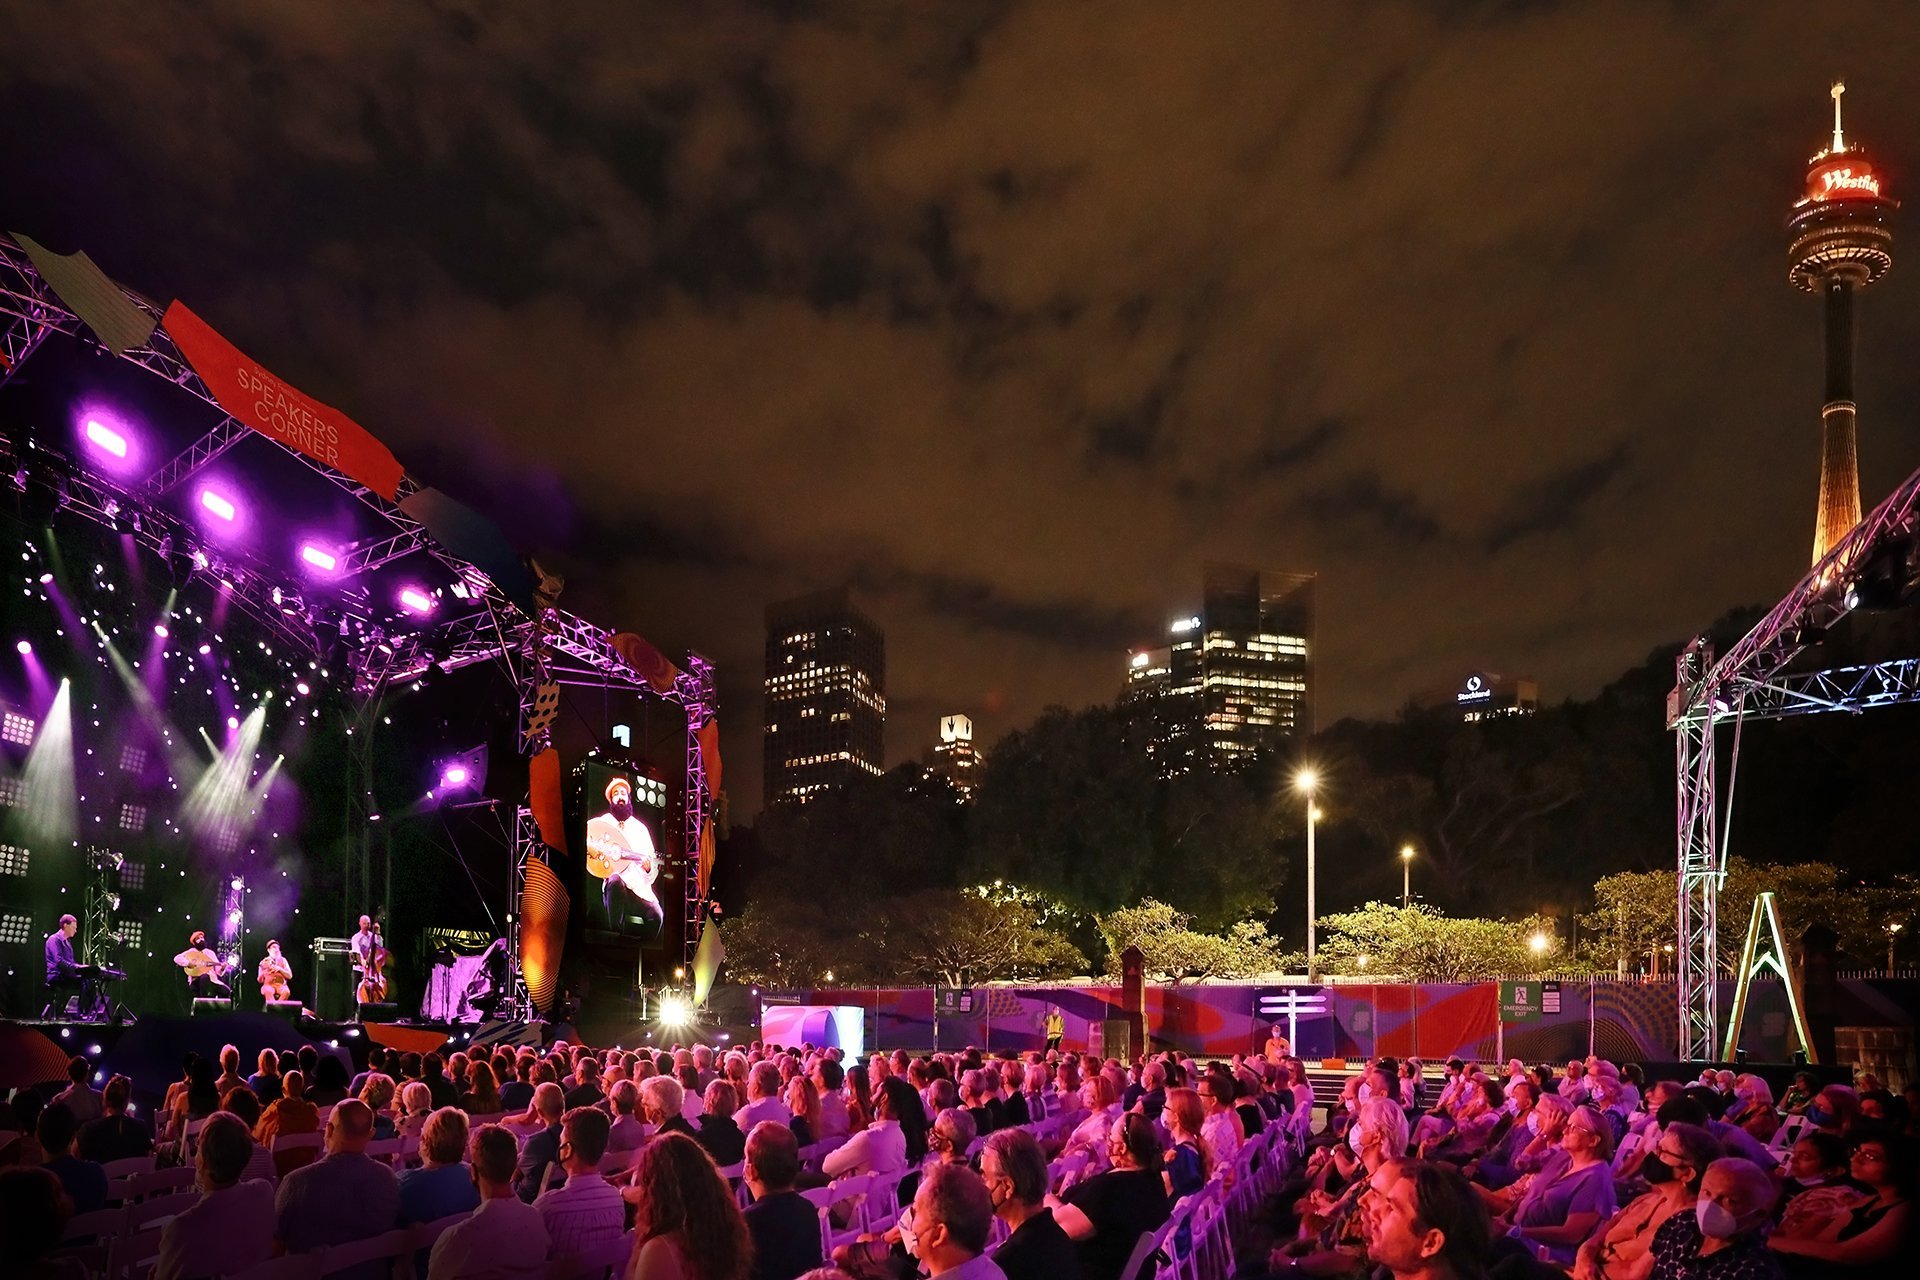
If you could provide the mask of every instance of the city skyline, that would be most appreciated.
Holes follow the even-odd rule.
[[[1837,72],[1847,76],[1846,125],[1896,175],[1920,160],[1920,128],[1905,118],[1903,51],[1920,32],[1909,6],[1868,6],[1858,24],[1808,24],[1801,8],[1758,2],[1734,26],[1696,11],[1347,9],[1282,13],[1256,3],[1179,15],[1012,3],[977,11],[902,10],[891,20],[723,6],[693,21],[585,9],[523,25],[414,14],[378,23],[340,17],[318,41],[297,15],[132,13],[76,29],[52,13],[17,14],[0,93],[16,118],[46,122],[16,137],[4,224],[62,252],[84,249],[114,277],[154,297],[180,297],[298,385],[339,406],[570,578],[564,604],[718,664],[729,792],[759,795],[760,609],[823,582],[852,582],[889,631],[891,715],[913,726],[963,708],[987,743],[1051,704],[1112,699],[1114,655],[1150,636],[1208,560],[1314,567],[1322,576],[1320,721],[1392,714],[1411,690],[1443,687],[1484,662],[1578,697],[1736,605],[1776,600],[1807,563],[1807,503],[1820,469],[1820,309],[1782,286],[1783,228]],[[1898,269],[1875,285],[1859,330],[1860,499],[1870,506],[1920,461],[1917,295]],[[889,744],[888,766],[921,750],[918,732]]]

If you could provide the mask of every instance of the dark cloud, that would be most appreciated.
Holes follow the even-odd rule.
[[[862,583],[889,632],[896,757],[919,750],[936,708],[973,711],[992,735],[1042,707],[1112,696],[1125,647],[1192,602],[1209,558],[1320,572],[1323,712],[1378,714],[1476,667],[1538,677],[1548,698],[1583,692],[1737,601],[1776,598],[1804,567],[1817,466],[1817,315],[1785,285],[1781,224],[1805,156],[1823,141],[1828,76],[1847,72],[1852,127],[1903,173],[1920,159],[1904,96],[1920,10],[1883,2],[1827,24],[1780,0],[1720,10],[1652,3],[1122,6],[1055,0],[850,6],[746,3],[644,8],[593,0],[555,10],[447,0],[408,8],[93,5],[86,19],[16,5],[0,55],[0,114],[11,120],[4,224],[94,257],[150,295],[179,295],[296,382],[355,413],[421,472],[567,560],[581,607],[719,661],[740,799],[754,802],[760,609],[769,598],[842,580]],[[1862,300],[1862,454],[1869,501],[1920,456],[1906,353],[1920,336],[1903,266]]]

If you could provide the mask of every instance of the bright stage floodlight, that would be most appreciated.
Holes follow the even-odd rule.
[[[668,995],[661,998],[659,1009],[659,1021],[662,1026],[670,1028],[678,1028],[686,1026],[692,1019],[692,1008],[682,996]]]
[[[307,565],[325,572],[333,572],[338,566],[338,556],[332,551],[312,543],[302,545],[300,553],[301,560]]]
[[[206,488],[200,492],[200,503],[203,508],[222,520],[230,523],[236,520],[238,512],[236,504],[226,496],[211,488]]]
[[[17,652],[22,656],[29,656],[32,652],[32,647],[31,642],[25,639],[21,639],[16,643],[15,648]]]
[[[446,767],[443,771],[441,777],[441,787],[448,788],[464,786],[469,781],[469,772],[464,765],[454,764]]]
[[[408,586],[400,591],[399,600],[402,607],[411,612],[424,614],[433,611],[434,600],[420,588]]]
[[[129,453],[128,439],[122,434],[98,419],[90,418],[84,424],[85,439],[95,448],[117,459],[125,460]]]
[[[156,636],[164,639],[169,637],[170,633],[169,629],[165,623],[156,623],[153,629]]]

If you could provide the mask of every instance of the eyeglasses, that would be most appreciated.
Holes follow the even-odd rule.
[[[1878,1164],[1884,1164],[1887,1160],[1886,1153],[1863,1148],[1855,1151],[1850,1155],[1852,1160]]]

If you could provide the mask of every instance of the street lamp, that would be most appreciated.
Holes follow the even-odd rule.
[[[1414,846],[1409,843],[1402,846],[1400,853],[1403,869],[1403,911],[1410,907],[1410,866],[1415,854]]]
[[[1893,975],[1895,960],[1894,954],[1897,935],[1903,927],[1901,923],[1895,922],[1887,924],[1888,937],[1886,970],[1889,977]]]
[[[1543,959],[1553,946],[1553,938],[1544,930],[1536,930],[1530,937],[1528,941],[1529,949],[1537,959]]]
[[[1316,772],[1309,767],[1296,772],[1294,785],[1306,798],[1306,868],[1307,872],[1306,895],[1306,955],[1309,982],[1318,982],[1318,975],[1316,958],[1316,872],[1315,825],[1320,813],[1313,799],[1318,780]]]

